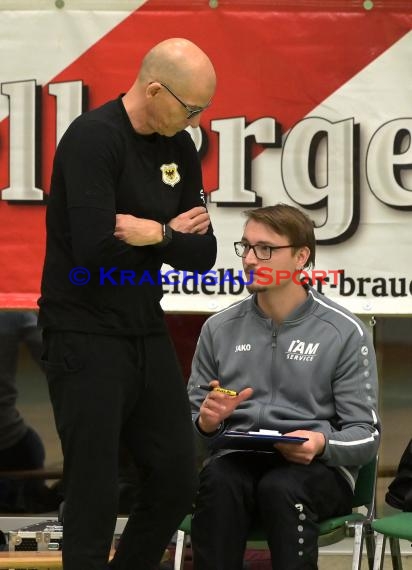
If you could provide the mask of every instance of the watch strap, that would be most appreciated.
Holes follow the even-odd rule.
[[[163,224],[162,227],[163,237],[162,241],[158,244],[156,244],[160,247],[163,247],[167,245],[172,241],[173,233],[172,228],[166,224]]]

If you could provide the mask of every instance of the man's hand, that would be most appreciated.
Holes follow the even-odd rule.
[[[226,418],[230,416],[240,403],[249,398],[253,393],[253,388],[245,388],[236,396],[231,396],[218,391],[213,391],[209,392],[200,408],[200,413],[198,423],[201,430],[206,433],[211,433],[217,430],[220,425]],[[214,380],[208,384],[214,388],[219,387],[219,381]]]
[[[162,242],[163,238],[162,224],[152,220],[137,217],[127,214],[117,214],[114,236],[119,239],[133,246],[138,246],[153,245]],[[184,233],[188,233],[205,234],[210,224],[210,219],[209,215],[204,207],[198,206],[180,214],[168,222],[168,225],[174,230]]]
[[[283,434],[285,435],[299,437],[305,437],[309,439],[301,444],[287,443],[277,443],[273,446],[289,461],[295,463],[310,464],[316,456],[322,454],[325,446],[325,438],[323,434],[319,432],[301,430],[297,430],[292,432]]]
[[[123,214],[116,214],[116,223],[114,235],[117,238],[133,246],[142,246],[151,245],[159,243],[163,240],[163,234],[162,225],[156,221]]]
[[[190,210],[182,213],[169,221],[168,224],[172,229],[182,233],[190,233],[205,234],[210,224],[210,218],[208,213],[204,207],[199,206],[193,208]]]

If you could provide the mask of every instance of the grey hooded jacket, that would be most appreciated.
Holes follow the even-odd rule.
[[[203,326],[194,357],[188,389],[196,435],[207,447],[209,455],[218,456],[229,451],[215,448],[218,439],[226,429],[245,431],[264,429],[272,429],[285,433],[299,429],[323,432],[326,440],[324,452],[317,459],[332,467],[338,468],[353,489],[360,466],[366,464],[376,455],[380,436],[380,425],[377,413],[377,400],[378,384],[375,354],[371,338],[362,322],[350,312],[309,287],[307,300],[290,314],[279,327],[261,312],[256,303],[256,296],[252,295],[209,318]],[[250,386],[255,390],[251,398],[241,403],[215,434],[206,436],[199,431],[196,422],[205,393],[196,386],[208,384],[212,379],[218,379],[222,387],[238,391]]]

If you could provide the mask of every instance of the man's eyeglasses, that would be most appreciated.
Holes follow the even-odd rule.
[[[159,83],[184,107],[187,113],[186,119],[188,120],[199,114],[204,111],[204,110],[210,106],[210,102],[206,105],[203,107],[195,107],[187,105],[184,101],[183,101],[166,85],[160,82]]]
[[[279,249],[295,247],[300,247],[294,244],[279,246],[274,246],[259,244],[254,245],[240,241],[238,242],[234,242],[234,246],[236,254],[240,257],[245,258],[248,254],[250,250],[253,250],[254,254],[258,260],[271,260],[272,252]]]

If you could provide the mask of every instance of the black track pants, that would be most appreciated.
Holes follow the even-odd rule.
[[[318,521],[333,516],[350,512],[353,495],[348,483],[337,472],[318,461],[306,466],[286,462],[279,454],[235,452],[211,461],[201,472],[199,492],[196,501],[196,508],[192,523],[192,545],[194,553],[194,570],[241,570],[248,531],[253,522],[258,520],[266,532],[274,570],[317,570],[318,545]]]
[[[134,461],[144,474],[140,498],[130,516],[110,568],[118,570],[152,570],[159,561],[178,524],[191,507],[196,487],[194,451],[190,411],[185,387],[170,339],[165,335],[142,337],[119,337],[67,332],[47,332],[44,339],[44,356],[56,425],[61,441],[64,458],[65,507],[64,516],[63,556],[64,570],[106,570],[117,515],[119,443],[121,437]]]

